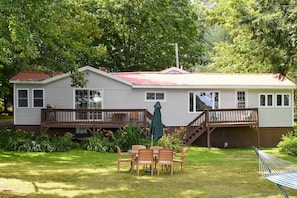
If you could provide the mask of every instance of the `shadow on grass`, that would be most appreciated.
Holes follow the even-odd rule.
[[[282,196],[275,185],[265,180],[258,175],[258,161],[252,149],[226,149],[190,147],[187,152],[184,173],[181,173],[179,164],[174,164],[174,173],[171,177],[169,172],[163,171],[158,175],[151,176],[142,170],[140,176],[129,173],[129,164],[121,164],[121,172],[117,174],[117,153],[103,153],[74,150],[68,152],[58,153],[27,153],[0,151],[0,181],[2,182],[0,186],[1,197],[68,197],[135,197],[139,198],[156,197],[190,198],[195,197],[237,197],[244,198],[263,197],[277,198]],[[296,191],[289,189],[288,192],[292,197],[297,196]]]

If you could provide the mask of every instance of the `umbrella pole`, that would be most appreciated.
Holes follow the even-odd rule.
[[[151,148],[153,145],[153,134],[151,137]]]

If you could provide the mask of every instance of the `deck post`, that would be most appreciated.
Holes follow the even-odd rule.
[[[257,136],[258,139],[257,142],[258,140],[257,145],[258,143],[258,148],[260,148],[261,142],[260,136],[259,123],[259,114],[258,109],[254,110],[256,111],[256,117],[257,123],[256,128],[257,134],[258,138]]]
[[[258,142],[257,141],[258,147],[259,149],[261,144],[260,141],[261,143],[260,138],[260,133],[259,126],[257,126]]]
[[[211,148],[210,134],[211,132],[210,133],[209,118],[209,111],[207,108],[205,111],[205,119],[207,131],[207,144],[208,148]]]
[[[211,143],[210,138],[210,133],[209,124],[207,124],[207,142],[208,148],[211,148],[211,144],[210,141]]]

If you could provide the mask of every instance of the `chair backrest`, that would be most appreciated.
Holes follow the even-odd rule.
[[[146,149],[146,146],[142,145],[132,145],[132,150]]]
[[[153,150],[149,149],[139,149],[138,152],[138,161],[154,161],[153,152]]]
[[[151,146],[150,149],[155,150],[165,149],[163,148],[165,147],[160,146]]]
[[[185,147],[182,148],[181,156],[181,160],[184,160],[185,155],[187,148]]]
[[[173,160],[173,150],[171,149],[160,149],[158,155],[158,161],[163,161],[172,162]]]
[[[119,146],[116,146],[119,158],[121,155],[121,150]]]

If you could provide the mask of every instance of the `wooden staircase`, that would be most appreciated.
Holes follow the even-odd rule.
[[[258,116],[258,108],[246,108],[244,109],[206,109],[200,114],[191,122],[186,126],[186,132],[183,137],[184,144],[189,145],[193,144],[199,137],[205,133],[207,133],[207,143],[210,148],[210,134],[218,127],[249,127],[253,128],[258,133],[258,127],[259,123]]]
[[[186,130],[187,128],[187,133],[184,138],[184,144],[189,145],[190,145],[202,135],[206,132],[207,132],[207,129],[205,119],[205,111],[202,112],[204,113],[202,113],[197,117],[190,123],[187,125]]]

